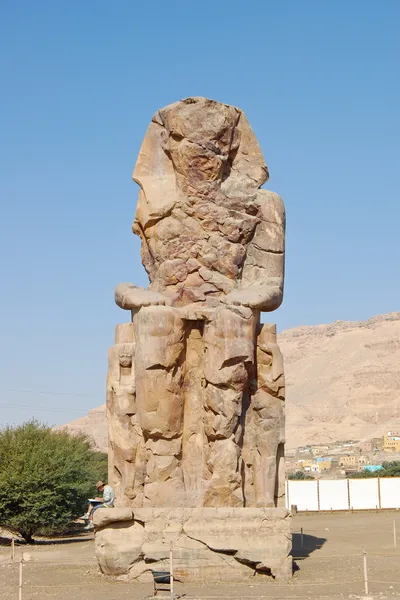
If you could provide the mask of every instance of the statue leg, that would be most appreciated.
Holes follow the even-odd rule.
[[[136,420],[135,378],[134,363],[135,347],[132,322],[116,326],[116,344],[109,352],[109,368],[107,382],[107,411],[109,427],[109,481],[116,491],[116,506],[140,506],[142,502],[140,481],[143,468],[143,436],[140,430],[135,426]]]
[[[241,449],[245,406],[248,401],[247,393],[248,373],[254,362],[254,349],[255,317],[250,309],[221,307],[217,309],[205,327],[204,337],[205,349],[205,362],[204,366],[205,384],[204,396],[205,430],[207,441],[205,479],[204,506],[244,506],[242,478]]]
[[[110,425],[110,430],[114,438],[110,441],[113,446],[113,460],[115,477],[118,479],[118,484],[115,489],[116,493],[116,506],[124,506],[139,507],[143,506],[143,493],[145,461],[144,442],[143,434],[137,424],[137,417],[135,414],[131,415],[126,413],[121,402],[119,414],[114,414],[113,422]]]
[[[138,423],[144,435],[146,458],[146,473],[144,485],[144,506],[184,506],[185,496],[182,469],[180,463],[182,448],[183,410],[183,397],[182,393],[185,323],[179,316],[179,310],[164,306],[142,307],[133,320],[136,344],[135,364],[136,380],[136,400]]]
[[[276,342],[276,331],[274,325],[261,325],[257,340],[257,389],[251,398],[246,427],[245,440],[245,456],[249,457],[246,474],[252,487],[247,485],[249,504],[261,507],[272,507],[278,504],[277,496],[284,496],[284,379],[282,355]]]
[[[115,387],[116,377],[118,378],[119,372],[119,366],[116,356],[115,347],[109,349],[108,354],[108,367],[106,391],[106,409],[108,429],[108,483],[112,486],[116,493],[116,498],[121,494],[119,494],[121,483],[121,473],[120,464],[116,465],[116,456],[117,452],[116,441],[113,424],[114,424]]]
[[[262,406],[259,410],[255,409],[255,424],[253,475],[255,499],[255,505],[259,507],[272,507],[276,506],[276,500],[280,457],[278,451],[283,445],[281,435],[281,426],[283,418],[282,411],[282,401],[278,398],[274,397],[263,390],[259,390],[253,400],[255,405]]]
[[[183,389],[184,395],[184,417],[182,447],[182,464],[186,494],[186,507],[201,507],[203,503],[203,482],[205,446],[204,442],[203,403],[204,390],[203,386],[204,358],[203,321],[188,321],[187,326],[185,366],[185,376]]]

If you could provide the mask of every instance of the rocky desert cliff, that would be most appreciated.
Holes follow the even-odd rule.
[[[400,428],[400,313],[396,312],[359,322],[339,322],[311,327],[300,327],[282,332],[280,342],[285,361],[287,392],[287,442],[289,448],[309,443],[350,439],[367,439]]]
[[[385,315],[377,316],[366,321],[352,322],[339,321],[331,324],[307,327],[303,326],[281,332],[279,342],[284,356],[287,388],[287,447],[292,448],[306,444],[351,439],[368,439],[392,430],[400,431],[400,311]],[[107,428],[105,420],[105,404],[91,411],[86,416],[64,426],[73,431],[84,431],[92,438],[99,449],[107,450]]]

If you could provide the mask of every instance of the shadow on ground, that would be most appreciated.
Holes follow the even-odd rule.
[[[67,538],[63,538],[41,539],[35,539],[34,546],[47,545],[59,545],[72,543],[87,542],[93,539],[93,534],[89,537],[85,531],[85,537],[76,537],[78,536]],[[22,541],[21,544],[25,544]]]
[[[292,549],[291,554],[293,558],[293,565],[294,571],[299,570],[296,560],[303,560],[309,557],[315,551],[320,549],[324,545],[327,540],[326,538],[322,538],[306,534],[301,535],[301,533],[292,533]]]
[[[53,535],[42,535],[34,536],[34,544],[29,544],[16,534],[15,537],[15,546],[28,546],[32,545],[36,546],[45,545],[57,545],[81,542],[86,542],[93,539],[93,532],[89,532],[85,530],[83,524],[75,523],[74,522],[68,530],[62,533],[58,533]],[[0,546],[11,546],[11,533],[9,537],[0,536]]]
[[[93,531],[89,532],[84,529],[84,524],[80,523],[74,522],[67,531],[57,534],[46,536],[38,536],[35,540],[35,545],[55,545],[72,543],[81,542],[86,542],[91,539],[93,539]]]
[[[0,537],[0,546],[10,546],[11,542],[10,538],[4,537]]]

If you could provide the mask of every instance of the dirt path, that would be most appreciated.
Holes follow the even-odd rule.
[[[364,595],[363,568],[363,546],[367,553],[370,596],[381,599],[400,597],[400,512],[382,512],[378,513],[297,515],[293,520],[294,546],[293,552],[297,569],[290,584],[283,584],[258,577],[240,584],[176,585],[176,591],[189,599],[202,598],[267,599],[291,598],[315,600],[333,598],[358,598]],[[133,584],[111,580],[99,574],[94,554],[93,536],[89,535],[56,543],[45,542],[34,546],[20,546],[16,548],[16,560],[20,558],[22,552],[29,554],[30,560],[23,565],[23,600],[31,600],[39,598],[63,600],[130,600],[143,599],[152,594],[151,584]],[[10,563],[10,547],[2,545],[0,549],[0,599],[18,600],[18,562]],[[393,522],[395,518],[399,535],[399,546],[395,549],[393,538]],[[301,528],[303,528],[303,547],[301,547]]]

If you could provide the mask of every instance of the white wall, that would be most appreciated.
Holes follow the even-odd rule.
[[[400,478],[395,477],[393,478],[380,478],[380,484],[381,508],[400,508]]]
[[[348,499],[348,487],[347,480],[319,480],[319,487],[320,510],[348,510],[349,506]]]
[[[376,478],[358,479],[306,481],[288,480],[286,490],[286,505],[289,510],[292,505],[297,505],[298,511],[339,510],[348,510],[352,508],[356,510],[382,508],[400,508],[400,477],[394,478]]]
[[[349,479],[349,484],[350,508],[357,509],[373,509],[379,507],[378,478],[373,478],[369,479]]]
[[[286,499],[289,509],[291,505],[297,505],[297,510],[302,511],[309,510],[314,511],[318,511],[318,496],[317,481],[304,481],[288,480],[288,492],[286,496]]]

